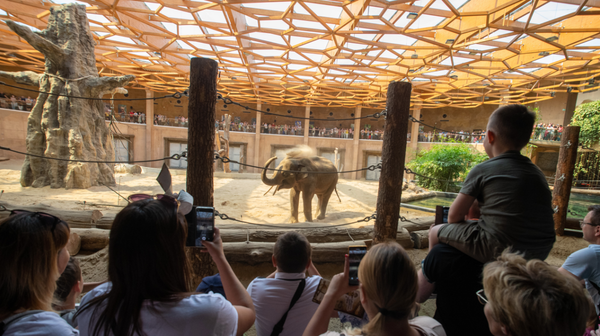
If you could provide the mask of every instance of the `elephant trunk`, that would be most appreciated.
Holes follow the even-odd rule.
[[[266,176],[267,169],[271,163],[272,162],[277,159],[277,157],[273,157],[267,161],[261,175],[262,182],[267,185],[272,186],[278,185],[281,181],[280,175],[280,171],[276,171],[273,175],[271,179]]]

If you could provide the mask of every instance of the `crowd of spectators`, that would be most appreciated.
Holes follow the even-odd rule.
[[[27,111],[31,111],[35,103],[36,99],[29,96],[28,97],[22,96],[18,97],[13,94],[8,93],[0,92],[0,108],[7,108],[17,110]]]
[[[452,142],[475,143],[482,143],[485,136],[485,132],[481,131],[471,132],[467,132],[462,130],[458,132],[434,131],[423,132],[419,132],[418,141],[421,142]]]
[[[296,135],[300,136],[304,135],[302,126],[290,125],[286,124],[280,125],[273,123],[263,123],[261,126],[261,133],[266,134],[290,135]]]
[[[556,141],[560,141],[563,129],[563,126],[550,123],[548,124],[540,123],[535,126],[531,139],[534,140],[543,140]]]
[[[432,226],[429,231],[429,253],[418,269],[409,255],[394,239],[370,246],[357,269],[359,285],[350,284],[350,256],[345,254],[343,269],[327,285],[312,261],[312,248],[307,238],[298,231],[289,231],[276,238],[271,261],[276,270],[265,278],[257,277],[245,289],[227,261],[219,228],[214,228],[214,240],[201,242],[219,271],[216,275],[204,278],[195,291],[190,263],[186,255],[188,228],[197,226],[193,197],[182,190],[178,195],[130,195],[128,204],[114,217],[108,241],[108,280],[103,283],[84,283],[77,260],[70,258],[67,247],[71,234],[69,224],[52,214],[14,209],[0,224],[0,331],[4,336],[71,335],[242,335],[254,325],[258,336],[343,336],[347,335],[450,336],[477,335],[512,336],[598,336],[600,297],[600,205],[591,206],[580,224],[584,239],[589,246],[570,255],[559,269],[544,262],[556,241],[551,194],[542,172],[526,157],[518,153],[529,141],[536,116],[523,105],[505,105],[496,110],[489,119],[484,147],[490,159],[472,169],[447,214],[447,222]],[[437,299],[434,318],[418,315],[419,304],[431,298],[434,293]],[[328,330],[331,317],[348,320],[356,327],[340,333]],[[335,310],[348,309],[352,297],[359,301],[365,313],[352,317]],[[75,303],[80,294],[86,292],[78,309]]]

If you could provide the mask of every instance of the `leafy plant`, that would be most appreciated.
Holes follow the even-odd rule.
[[[460,188],[457,182],[464,181],[464,180],[473,166],[484,161],[488,158],[486,154],[481,153],[475,150],[472,146],[461,143],[450,145],[433,145],[429,150],[419,153],[416,159],[406,164],[409,168],[418,174],[430,177],[428,178],[417,176],[418,180],[417,184],[425,189],[444,191],[453,191],[457,192]]]
[[[592,146],[600,141],[600,100],[593,102],[582,104],[577,107],[572,118],[571,125],[576,126],[580,126],[580,133],[579,138],[580,142],[587,146]]]

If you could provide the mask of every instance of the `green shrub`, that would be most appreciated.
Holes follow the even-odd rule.
[[[580,105],[576,109],[572,118],[571,125],[576,126],[580,126],[580,133],[579,138],[580,142],[587,146],[591,146],[594,145],[600,141],[600,100]]]
[[[408,163],[406,166],[418,174],[420,174],[431,178],[425,178],[417,176],[417,184],[424,188],[432,190],[458,192],[460,188],[459,182],[464,180],[473,166],[486,160],[489,156],[476,150],[471,146],[466,144],[458,143],[451,145],[433,145],[429,150],[419,153],[416,159]]]

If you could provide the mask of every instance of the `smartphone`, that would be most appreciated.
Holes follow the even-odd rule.
[[[358,274],[358,270],[360,263],[362,259],[365,255],[367,251],[367,246],[349,246],[348,250],[349,260],[349,286],[355,286],[359,285]]]
[[[195,208],[196,218],[194,225],[192,225],[192,231],[188,231],[188,237],[192,232],[193,242],[193,246],[199,247],[203,247],[203,241],[213,241],[214,231],[214,207],[205,207],[197,206]]]
[[[436,212],[435,219],[434,223],[437,224],[448,223],[448,216],[450,208],[451,207],[445,206],[436,206]]]

